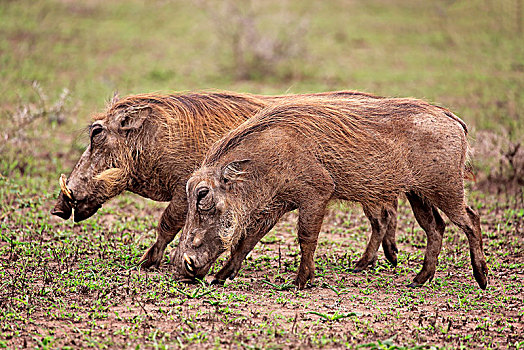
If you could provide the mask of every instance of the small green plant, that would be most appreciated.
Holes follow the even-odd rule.
[[[362,316],[362,313],[355,312],[343,313],[338,313],[338,311],[334,311],[336,312],[332,314],[318,312],[316,311],[308,311],[307,314],[313,314],[319,316],[323,319],[330,322],[335,321],[337,321],[344,318],[355,316]]]
[[[203,285],[201,285],[196,288],[195,288],[191,291],[187,291],[187,289],[182,289],[176,288],[177,291],[185,296],[190,299],[199,299],[205,296],[214,292],[214,289],[209,288]]]
[[[296,286],[292,283],[288,283],[276,284],[266,280],[262,280],[262,283],[266,284],[279,291],[290,290],[296,288]]]
[[[357,345],[358,349],[364,348],[382,350],[420,350],[424,349],[431,350],[436,350],[440,348],[430,345],[419,345],[411,347],[412,346],[400,346],[393,343],[394,338],[390,338],[383,341],[379,340],[375,342]]]
[[[330,289],[338,296],[340,296],[349,293],[351,290],[351,288],[346,288],[338,289],[333,286],[328,284],[324,282],[322,285],[324,287]]]

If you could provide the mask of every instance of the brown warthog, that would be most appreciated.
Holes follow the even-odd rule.
[[[438,209],[463,230],[468,238],[474,277],[483,290],[487,285],[487,267],[483,251],[479,216],[466,203],[463,183],[468,147],[465,124],[448,110],[415,99],[345,100],[320,101],[306,98],[295,98],[266,108],[224,137],[210,148],[201,167],[187,182],[188,212],[184,229],[173,258],[180,279],[203,278],[219,255],[229,249],[232,255],[214,279],[219,283],[236,275],[244,258],[285,212],[298,208],[298,236],[301,252],[301,260],[295,283],[300,289],[314,277],[314,254],[327,203],[332,200],[347,200],[361,203],[372,222],[372,239],[363,259],[369,259],[375,252],[391,220],[390,207],[402,193],[407,196],[417,220],[426,232],[428,240],[422,271],[414,279],[413,286],[419,285],[434,276],[445,226]]]
[[[231,129],[239,125],[261,108],[276,101],[289,98],[289,96],[262,96],[224,92],[210,92],[166,95],[152,94],[135,95],[113,100],[106,112],[95,116],[90,128],[90,144],[74,168],[68,179],[61,177],[61,192],[52,213],[64,219],[69,219],[74,208],[74,221],[81,221],[93,215],[104,202],[126,190],[157,201],[170,201],[159,221],[156,243],[143,255],[140,261],[146,267],[160,264],[166,247],[183,225],[187,209],[185,184],[191,173],[198,167],[210,145]],[[329,98],[379,100],[376,96],[354,91],[342,91],[307,95],[313,98]],[[385,255],[392,264],[396,265],[395,219],[393,219],[383,242]]]

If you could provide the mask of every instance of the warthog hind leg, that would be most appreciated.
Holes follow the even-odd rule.
[[[419,196],[412,192],[406,194],[409,201],[416,219],[419,224],[424,230],[427,236],[427,246],[422,269],[417,275],[409,286],[412,287],[417,287],[422,285],[428,280],[432,280],[434,276],[438,259],[441,249],[443,236],[445,229],[445,224],[437,209]]]
[[[393,267],[397,267],[397,256],[398,250],[396,244],[397,213],[398,200],[394,200],[390,209],[388,213],[389,217],[389,221],[387,226],[385,235],[382,241],[382,245],[385,257],[390,263]]]
[[[466,206],[466,211],[471,221],[471,228],[475,234],[476,238],[474,241],[475,244],[471,244],[470,238],[468,235],[468,240],[470,243],[470,255],[473,268],[474,277],[479,285],[482,289],[486,289],[487,285],[487,279],[488,269],[485,258],[483,249],[482,234],[480,224],[480,218],[479,214],[474,211],[470,206]]]
[[[452,222],[461,228],[465,233],[468,239],[470,250],[470,255],[474,277],[481,289],[486,289],[488,283],[487,278],[488,270],[483,250],[480,222],[480,216],[472,209],[469,206],[465,205],[461,214],[451,213],[450,214],[446,213]]]
[[[352,270],[352,272],[360,272],[376,262],[377,258],[377,253],[380,243],[384,244],[384,241],[388,240],[386,244],[389,253],[394,257],[396,263],[396,252],[393,254],[396,249],[394,236],[396,225],[396,209],[383,207],[373,210],[370,208],[363,206],[364,212],[370,221],[372,229],[371,236],[365,251],[360,259]],[[387,233],[391,234],[391,229],[393,229],[393,237],[386,237]]]
[[[481,228],[479,215],[471,208],[466,204],[462,181],[461,179],[447,191],[447,197],[434,196],[431,199],[432,203],[448,216],[450,221],[459,227],[466,235],[468,240],[470,251],[470,256],[473,270],[473,274],[480,288],[486,289],[488,281],[487,276],[488,270],[483,249]]]

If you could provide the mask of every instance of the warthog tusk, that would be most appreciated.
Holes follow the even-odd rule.
[[[185,259],[187,269],[191,272],[193,272],[193,263],[192,261],[187,254],[188,253],[184,253],[183,255],[184,261]]]
[[[61,190],[64,194],[66,196],[73,201],[75,199],[73,199],[71,190],[67,187],[66,182],[66,176],[63,174],[61,174],[59,181],[60,186]]]

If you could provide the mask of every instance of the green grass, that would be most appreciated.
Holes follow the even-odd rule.
[[[0,5],[0,112],[1,134],[17,129],[16,110],[21,107],[40,108],[42,101],[31,82],[38,81],[48,111],[65,87],[71,93],[65,104],[64,122],[51,113],[24,127],[16,138],[1,141],[0,154],[0,347],[72,348],[76,347],[219,348],[359,347],[372,349],[469,348],[524,347],[522,332],[524,247],[524,217],[522,192],[501,191],[497,196],[472,187],[468,200],[481,214],[485,248],[490,271],[490,285],[486,291],[479,290],[471,274],[466,237],[452,226],[447,228],[435,279],[420,289],[405,288],[421,267],[426,239],[404,201],[399,208],[399,265],[392,269],[380,253],[376,267],[358,274],[347,271],[364,250],[370,227],[358,206],[333,204],[322,231],[316,256],[317,272],[314,287],[298,292],[291,284],[298,268],[299,252],[293,220],[288,217],[266,236],[244,263],[238,278],[218,288],[203,283],[189,286],[173,280],[169,264],[154,271],[140,270],[135,264],[154,239],[158,217],[165,206],[128,194],[113,199],[93,217],[79,224],[49,216],[58,190],[58,174],[69,172],[87,143],[84,130],[92,113],[101,111],[115,89],[125,94],[156,91],[179,91],[215,88],[257,93],[293,93],[345,89],[358,89],[382,95],[420,97],[449,107],[470,124],[474,138],[480,130],[490,130],[518,143],[524,135],[524,43],[517,29],[516,1],[389,1],[265,2],[258,11],[262,31],[286,33],[285,26],[271,28],[273,13],[283,10],[310,21],[303,43],[306,53],[277,67],[272,74],[253,74],[250,80],[237,80],[229,38],[220,35],[209,19],[214,6],[176,1],[1,1]],[[486,174],[493,170],[485,165],[480,171]]]
[[[140,344],[147,347],[213,346],[226,347],[235,344],[254,348],[304,346],[323,347],[343,346],[369,348],[418,348],[495,347],[522,342],[520,320],[524,314],[522,274],[524,242],[514,226],[521,221],[518,198],[510,198],[506,204],[496,203],[498,197],[483,195],[482,217],[485,222],[485,247],[490,268],[490,285],[486,291],[479,290],[471,274],[466,238],[455,229],[448,228],[434,281],[421,288],[411,290],[405,286],[421,268],[423,231],[411,231],[411,217],[404,202],[400,207],[398,238],[400,250],[398,267],[390,268],[381,255],[375,268],[358,274],[348,272],[348,268],[362,253],[369,230],[360,231],[366,220],[358,208],[334,207],[334,217],[350,216],[354,218],[342,231],[332,231],[335,221],[327,219],[316,256],[317,276],[314,288],[298,291],[290,285],[298,266],[298,247],[294,233],[286,229],[291,223],[289,217],[274,229],[265,243],[257,246],[236,279],[221,287],[210,286],[205,283],[189,286],[172,279],[169,264],[156,271],[138,270],[136,263],[144,250],[154,239],[153,228],[162,207],[136,197],[112,202],[98,214],[83,223],[75,224],[51,217],[47,214],[53,195],[39,195],[35,188],[22,188],[16,179],[1,178],[2,220],[0,243],[0,300],[2,307],[0,318],[0,331],[8,346],[61,347],[65,346],[100,347],[128,347]]]

